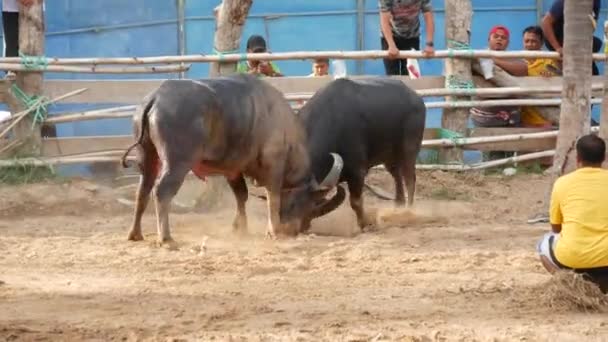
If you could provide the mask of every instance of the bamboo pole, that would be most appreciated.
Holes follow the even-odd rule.
[[[133,115],[133,111],[138,107],[134,105],[130,105],[128,106],[124,106],[105,109],[87,111],[76,113],[64,114],[51,117],[45,120],[45,123],[49,123],[56,124],[60,123],[82,121],[99,119],[112,118],[116,118],[129,117]]]
[[[445,147],[468,146],[478,144],[515,141],[531,140],[555,137],[559,134],[559,130],[555,130],[551,131],[534,133],[527,133],[507,135],[493,136],[464,138],[423,140],[422,147]],[[591,132],[599,132],[599,126],[591,127]]]
[[[494,87],[471,89],[457,89],[437,88],[416,90],[417,94],[423,97],[463,96],[464,95],[490,96],[495,95],[526,95],[542,93],[551,94],[559,94],[563,91],[561,86],[539,86],[535,87]],[[302,101],[309,100],[315,93],[289,93],[284,96],[289,101]],[[592,90],[600,91],[604,89],[604,85],[600,83],[596,83],[592,85]]]
[[[66,73],[87,73],[110,74],[131,74],[154,73],[166,73],[181,72],[189,70],[191,64],[185,65],[153,66],[133,67],[103,67],[99,68],[96,66],[76,67],[72,66],[54,65],[47,66],[42,69],[32,69],[25,66],[25,65],[13,63],[0,63],[0,70],[23,71],[27,72],[32,71],[41,72],[39,71]]]
[[[121,156],[93,156],[91,157],[65,157],[43,158],[27,158],[8,160],[0,160],[0,167],[7,167],[22,166],[26,165],[31,166],[40,166],[59,165],[80,164],[84,163],[113,162],[119,163],[121,159]],[[127,160],[131,161],[136,160],[136,157],[127,157]]]
[[[416,165],[416,169],[423,170],[434,170],[457,171],[469,171],[486,169],[507,164],[512,164],[525,161],[555,156],[555,150],[548,150],[550,151],[545,151],[529,153],[513,157],[506,158],[485,162],[468,165],[458,164],[451,165],[451,164],[444,165],[438,164],[435,165],[431,164],[422,164]]]
[[[200,54],[177,56],[131,57],[103,58],[47,58],[46,61],[49,66],[66,65],[107,65],[111,64],[120,65],[163,64],[217,62],[235,62],[247,60],[269,61],[274,60],[299,60],[320,58],[339,59],[380,59],[388,57],[388,52],[383,50],[366,50],[364,51],[298,51],[275,53],[253,53],[213,55]],[[401,50],[398,58],[433,59],[458,58],[536,58],[559,59],[559,53],[550,51],[530,51],[526,50],[516,51],[495,51],[485,50],[437,50],[433,56],[427,58],[421,51]],[[22,64],[22,59],[18,57],[0,58],[0,64]],[[602,53],[595,53],[592,58],[597,61],[606,61],[606,55]]]
[[[457,102],[426,102],[426,108],[456,108],[479,107],[506,106],[559,106],[562,102],[562,98],[556,99],[516,99],[494,100],[463,101]],[[591,100],[592,105],[593,104],[601,103],[601,99],[596,98]]]
[[[21,140],[15,139],[14,140],[5,146],[0,149],[0,156],[5,153],[17,147],[23,143]]]
[[[420,170],[435,170],[458,171],[462,171],[479,170],[519,162],[554,156],[555,152],[553,149],[549,151],[535,152],[513,157],[469,165],[456,164],[452,165],[451,164],[441,165],[419,164],[415,167]],[[101,156],[77,157],[71,157],[37,158],[27,158],[8,160],[0,160],[0,167],[29,166],[39,166],[62,165],[88,163],[105,162],[120,162],[121,156]],[[127,160],[132,161],[137,159],[134,157],[127,157]],[[373,169],[384,169],[381,165]]]
[[[24,118],[33,110],[39,105],[46,105],[57,102],[70,97],[78,95],[88,90],[88,88],[82,88],[77,90],[70,92],[58,97],[51,100],[45,101],[41,98],[35,101],[33,105],[29,108],[28,108],[21,112],[14,115],[15,119],[5,130],[0,133],[0,138],[7,134],[12,128]]]

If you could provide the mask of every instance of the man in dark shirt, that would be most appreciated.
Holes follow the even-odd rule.
[[[552,5],[549,11],[547,12],[542,20],[542,27],[545,38],[545,43],[549,51],[556,51],[562,54],[564,34],[564,21],[565,17],[564,12],[564,0],[555,0]],[[593,17],[597,21],[601,4],[601,0],[594,0],[593,5]],[[600,38],[593,36],[593,52],[596,53],[600,51],[602,43]],[[592,69],[593,75],[599,75],[599,70],[595,62],[593,62]]]

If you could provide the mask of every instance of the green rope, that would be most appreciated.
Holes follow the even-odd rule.
[[[48,113],[46,104],[44,104],[48,99],[47,97],[35,95],[31,96],[28,95],[20,88],[14,83],[12,84],[11,89],[16,98],[21,102],[26,109],[32,108],[32,111],[30,113],[32,116],[32,130],[38,122],[39,123],[42,124],[46,118]]]
[[[447,40],[448,52],[448,57],[452,59],[454,58],[454,50],[466,50],[472,55],[473,55],[473,51],[469,45],[465,43],[454,40],[449,39]]]
[[[46,70],[48,67],[48,59],[44,56],[34,56],[26,55],[21,52],[19,52],[19,56],[21,57],[21,64],[28,70]]]
[[[224,55],[231,54],[235,54],[239,53],[239,50],[238,49],[227,51],[220,51],[215,48],[213,48],[213,54],[217,55],[219,56],[219,60],[222,61],[224,60]],[[246,58],[245,54],[240,54],[239,61],[244,61],[247,59]]]
[[[475,86],[473,81],[471,80],[463,80],[459,78],[455,75],[448,75],[446,79],[446,85],[448,89],[466,89],[470,91],[466,93],[475,94]]]

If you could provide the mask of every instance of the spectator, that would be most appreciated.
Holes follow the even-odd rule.
[[[430,55],[434,54],[434,45],[433,41],[434,33],[434,18],[432,10],[431,0],[379,0],[381,32],[381,42],[382,50],[388,50],[389,58],[384,59],[385,70],[387,75],[409,75],[407,68],[407,59],[395,59],[398,55],[400,50],[409,50],[411,49],[420,50],[420,21],[419,16],[422,11],[426,26],[426,45],[424,51],[425,55]]]
[[[312,73],[307,76],[309,77],[318,77],[325,76],[329,75],[329,59],[325,58],[318,58],[313,61],[312,68]]]
[[[551,51],[557,51],[561,56],[563,52],[564,26],[564,0],[554,0],[552,6],[542,19],[542,27],[544,34],[546,47]],[[601,0],[594,0],[593,5],[593,18],[597,21],[601,4]],[[600,38],[593,36],[593,53],[599,52],[603,43]],[[592,64],[592,75],[599,75],[599,69],[594,61]]]
[[[29,7],[35,0],[2,0],[2,16],[4,35],[4,43],[5,47],[4,52],[4,57],[19,57],[19,10],[18,3],[24,6]],[[8,71],[6,75],[7,78],[13,78],[15,75],[13,71]]]
[[[484,127],[510,127],[519,126],[521,122],[521,115],[518,107],[498,106],[495,107],[474,107],[470,109],[471,118],[475,126]],[[495,26],[490,31],[488,41],[489,49],[495,51],[505,51],[509,45],[510,33],[506,27],[502,26]],[[493,58],[494,64],[500,67],[508,73],[515,76],[527,76],[527,64],[522,60]]]
[[[552,232],[545,234],[537,246],[537,251],[544,267],[551,273],[561,269],[573,269],[581,273],[586,273],[593,281],[603,277],[605,282],[608,273],[608,218],[608,202],[605,197],[608,192],[608,170],[604,170],[601,166],[605,159],[606,147],[604,140],[594,135],[590,134],[582,137],[576,142],[577,160],[577,170],[561,177],[555,182],[551,196],[550,211],[550,220]]]
[[[529,76],[541,76],[546,77],[561,76],[561,66],[559,62],[553,59],[539,58],[530,58],[526,59]],[[537,107],[531,106],[526,106],[521,108],[521,114],[522,126],[527,127],[552,127],[552,123],[544,118]],[[544,39],[542,28],[538,26],[529,26],[523,30],[523,41],[524,49],[530,51],[541,51]]]
[[[271,61],[246,61],[238,63],[237,67],[237,72],[242,73],[248,73],[255,74],[260,76],[279,77],[283,76],[280,71],[277,65]],[[262,53],[267,52],[266,41],[262,36],[257,35],[253,35],[247,40],[247,53]]]

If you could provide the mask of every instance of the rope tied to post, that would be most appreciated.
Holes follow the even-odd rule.
[[[48,98],[44,96],[33,95],[31,96],[27,95],[24,91],[15,84],[11,85],[11,89],[14,95],[23,105],[27,109],[33,108],[30,113],[32,116],[32,131],[37,123],[41,124],[44,122],[48,115],[47,105],[44,103],[48,101]]]
[[[464,50],[468,51],[472,58],[474,56],[474,52],[469,44],[458,41],[457,40],[447,39],[448,55],[449,58],[452,59],[455,57],[454,54],[454,50],[460,50],[460,51]]]
[[[219,56],[219,60],[222,61],[224,60],[224,56],[226,55],[233,54],[238,54],[239,52],[239,50],[238,49],[226,51],[220,51],[216,48],[214,46],[213,50],[213,54]],[[247,61],[246,54],[240,54],[239,61]]]
[[[41,56],[27,55],[19,51],[19,55],[21,59],[21,64],[28,70],[46,70],[48,67],[48,60],[45,56]]]

